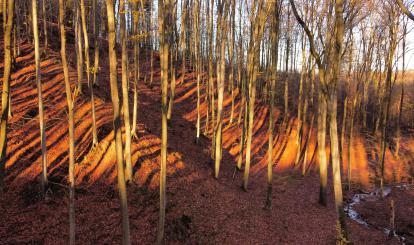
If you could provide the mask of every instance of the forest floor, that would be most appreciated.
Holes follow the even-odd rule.
[[[168,145],[166,231],[166,244],[333,244],[335,240],[335,224],[336,216],[331,179],[329,183],[328,208],[318,205],[319,179],[316,163],[311,165],[305,178],[290,165],[296,156],[294,128],[288,135],[275,140],[275,171],[272,210],[264,210],[267,189],[266,178],[266,157],[267,106],[257,105],[251,174],[248,192],[241,190],[242,173],[234,171],[237,158],[240,130],[236,123],[240,104],[236,105],[235,122],[229,123],[229,100],[226,100],[223,156],[219,179],[212,178],[212,162],[210,156],[211,140],[204,135],[195,143],[195,111],[196,85],[192,72],[188,72],[183,82],[179,73],[173,113],[168,132]],[[0,197],[0,244],[66,244],[68,240],[68,191],[66,185],[68,163],[67,150],[68,146],[66,106],[63,77],[59,54],[54,46],[41,63],[42,81],[45,101],[50,187],[45,199],[40,194],[39,178],[40,170],[40,146],[33,46],[23,43],[12,76],[12,117],[9,125],[6,190]],[[116,185],[116,170],[108,73],[107,55],[105,45],[101,53],[101,72],[99,86],[95,86],[99,137],[99,145],[91,150],[91,119],[87,87],[76,103],[76,218],[76,240],[78,244],[120,244],[121,238],[120,210]],[[154,84],[148,87],[141,78],[139,86],[138,138],[133,140],[132,151],[134,182],[128,188],[128,198],[132,244],[151,244],[155,242],[159,205],[158,183],[161,119],[158,57],[156,59]],[[349,238],[355,244],[400,244],[397,240],[388,238],[381,229],[368,228],[348,219]],[[386,228],[389,210],[377,204],[375,213],[360,212]],[[414,217],[413,203],[396,200],[397,205],[405,203],[406,209],[397,212],[397,222],[400,217]],[[73,47],[69,45],[70,75],[72,86],[77,84]],[[141,72],[149,78],[149,59],[141,58]],[[395,194],[395,198],[414,197],[413,191],[407,191],[402,194]],[[314,141],[309,147],[313,153],[316,145]],[[206,106],[203,98],[202,110],[205,115]],[[407,223],[406,227],[412,229],[412,223]],[[311,162],[314,156],[309,153]]]

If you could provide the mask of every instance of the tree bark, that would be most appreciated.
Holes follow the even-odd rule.
[[[1,116],[0,121],[0,193],[2,193],[4,189],[4,183],[5,171],[7,148],[7,135],[8,117],[8,113],[10,104],[10,87],[11,65],[12,61],[11,54],[11,32],[13,24],[14,0],[3,0],[3,7],[4,41],[4,62],[3,79]],[[6,8],[8,13],[6,18]]]
[[[44,120],[44,111],[42,91],[41,77],[40,68],[40,59],[39,40],[37,16],[37,0],[32,0],[33,29],[34,38],[35,54],[36,78],[37,91],[38,97],[39,119],[39,124],[41,143],[41,150],[42,154],[41,159],[41,171],[42,169],[41,182],[42,190],[44,193],[46,188],[48,184],[47,171],[47,157],[46,142],[46,138]]]
[[[171,12],[172,6],[172,0],[158,0],[158,26],[160,50],[161,79],[161,87],[162,97],[161,106],[162,114],[161,151],[160,174],[160,213],[157,232],[157,244],[162,244],[164,240],[165,213],[166,201],[166,178],[167,156],[167,113],[168,107],[167,103],[168,87],[168,70],[169,66],[168,64],[169,42],[166,36],[166,27],[170,25]]]
[[[111,96],[113,107],[113,121],[115,136],[115,144],[116,150],[118,185],[120,200],[122,223],[122,244],[126,245],[131,243],[130,240],[130,233],[128,211],[127,197],[124,167],[124,162],[122,140],[121,124],[120,105],[118,88],[117,77],[117,65],[116,44],[115,42],[116,38],[115,27],[114,0],[107,0],[108,31],[109,51],[110,77]]]
[[[132,181],[132,175],[131,152],[131,137],[130,114],[129,106],[128,83],[128,64],[127,41],[126,25],[125,16],[125,10],[126,12],[125,4],[125,0],[120,0],[120,26],[121,46],[122,52],[121,56],[122,82],[122,104],[124,121],[125,131],[125,147],[124,151],[125,163],[125,181],[128,183]]]
[[[70,227],[69,236],[69,244],[75,244],[75,209],[74,205],[75,199],[75,180],[74,176],[75,154],[74,124],[74,107],[76,95],[76,89],[73,96],[72,91],[70,84],[67,59],[66,54],[66,37],[64,21],[65,9],[63,0],[59,0],[59,22],[60,28],[61,50],[60,50],[65,83],[65,88],[68,110],[69,137],[69,223]]]

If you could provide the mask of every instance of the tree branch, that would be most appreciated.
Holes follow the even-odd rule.
[[[312,55],[315,59],[319,69],[323,69],[323,67],[321,59],[319,54],[317,53],[314,42],[314,37],[312,33],[306,24],[303,20],[299,15],[296,8],[294,1],[295,0],[289,0],[290,3],[295,17],[304,30],[307,36],[308,36],[310,47],[310,51]]]
[[[406,14],[410,19],[414,21],[414,16],[408,9],[404,4],[402,1],[403,0],[396,0],[396,2],[404,14]]]

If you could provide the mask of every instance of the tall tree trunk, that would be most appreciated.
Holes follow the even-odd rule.
[[[38,97],[39,119],[39,123],[41,143],[41,150],[42,154],[41,159],[41,168],[42,172],[41,179],[42,190],[44,193],[46,188],[48,183],[47,172],[47,159],[46,142],[46,138],[44,122],[44,111],[42,91],[41,77],[40,68],[40,61],[39,38],[38,30],[37,13],[37,0],[32,0],[33,29],[35,49],[35,55],[36,77],[36,81]]]
[[[77,60],[77,70],[78,88],[80,93],[82,93],[82,89],[83,71],[83,62],[82,41],[82,33],[81,28],[80,13],[79,0],[75,0],[74,3],[74,9],[75,7],[74,13],[75,37],[75,49]]]
[[[12,60],[11,55],[11,33],[13,24],[14,4],[15,4],[14,0],[3,0],[3,7],[4,41],[4,62],[3,79],[2,98],[2,102],[0,124],[0,193],[3,192],[4,187],[5,167],[6,163],[7,145],[7,137],[8,115],[10,99],[10,87],[11,65]],[[6,18],[6,6],[8,14]]]
[[[59,19],[60,31],[61,47],[60,54],[61,52],[62,65],[64,76],[65,88],[68,110],[69,136],[69,223],[70,227],[69,236],[69,244],[75,244],[75,209],[74,205],[75,199],[75,180],[74,176],[75,154],[74,124],[74,107],[76,96],[76,89],[73,96],[72,91],[70,84],[69,78],[68,65],[66,55],[66,46],[65,21],[64,17],[65,13],[64,0],[59,0]]]
[[[253,10],[255,10],[257,5],[257,11],[256,16],[251,18],[253,26],[249,45],[248,60],[248,67],[249,89],[248,111],[248,125],[247,132],[246,155],[246,162],[244,175],[243,180],[243,189],[247,191],[250,167],[251,155],[251,146],[253,133],[254,113],[254,109],[256,97],[256,81],[258,70],[258,66],[260,51],[260,40],[262,39],[264,24],[265,19],[266,15],[265,7],[269,1],[263,0],[258,1],[253,3],[252,14],[253,16],[255,14]]]
[[[332,162],[335,204],[336,210],[338,215],[337,228],[338,236],[337,238],[339,242],[348,243],[348,238],[346,226],[346,218],[343,206],[343,200],[340,162],[337,123],[337,85],[339,81],[341,60],[342,59],[344,32],[344,17],[343,19],[344,4],[343,0],[337,0],[335,3],[335,30],[336,28],[335,37],[335,47],[333,53],[332,81],[330,81],[328,111],[329,111],[330,141]]]
[[[132,182],[132,175],[131,152],[131,137],[130,114],[129,106],[128,85],[128,64],[127,41],[126,25],[125,16],[125,10],[126,12],[125,4],[125,0],[120,0],[120,27],[121,43],[122,55],[121,59],[122,79],[122,105],[124,121],[125,131],[125,147],[124,151],[125,163],[125,179],[127,183]]]
[[[90,68],[89,47],[89,41],[87,27],[87,23],[85,9],[85,2],[84,0],[80,0],[81,18],[83,34],[84,41],[86,70],[87,79],[90,95],[91,110],[92,124],[92,147],[96,146],[98,142],[96,126],[96,115],[95,110],[94,93],[92,80],[90,79],[90,75],[92,72]],[[92,14],[95,15],[95,13]]]
[[[320,186],[319,203],[324,206],[327,206],[327,167],[326,144],[326,127],[327,107],[325,98],[321,89],[318,93],[318,119],[317,117],[318,125],[317,137],[318,147],[318,153],[320,177]]]
[[[47,54],[48,44],[48,37],[47,26],[46,9],[46,3],[45,5],[46,0],[42,0],[42,10],[43,24],[44,40],[44,48]]]
[[[201,69],[200,65],[201,65],[200,59],[201,53],[199,49],[200,49],[200,29],[199,24],[200,20],[199,13],[200,4],[199,0],[195,0],[194,13],[194,26],[193,24],[195,38],[194,47],[196,67],[197,92],[197,111],[196,132],[196,140],[197,144],[199,142],[201,122],[200,101],[200,91]],[[185,70],[185,55],[183,52],[183,74],[185,73],[184,68]],[[183,78],[184,80],[184,75]]]
[[[161,83],[162,101],[161,105],[162,113],[161,153],[160,174],[160,213],[157,234],[157,244],[162,244],[164,240],[165,213],[166,201],[166,184],[167,150],[167,113],[168,77],[168,67],[169,69],[168,60],[169,48],[170,44],[168,40],[166,30],[168,26],[173,23],[170,23],[172,4],[172,0],[158,0],[158,23],[160,55],[161,75]]]
[[[137,125],[138,103],[138,93],[137,89],[139,78],[139,46],[138,39],[136,38],[135,37],[133,41],[134,49],[134,82],[133,115],[133,123],[131,131],[132,134],[131,137],[137,138]],[[138,3],[134,3],[133,29],[133,33],[137,38],[139,34],[139,12]]]
[[[110,77],[111,96],[113,107],[113,121],[115,136],[115,144],[116,150],[118,185],[120,200],[122,223],[122,245],[130,244],[130,233],[128,212],[127,195],[125,178],[124,167],[124,162],[122,141],[121,122],[120,106],[117,77],[117,62],[116,47],[115,43],[116,39],[115,25],[114,2],[113,0],[107,0],[108,31],[109,51]]]
[[[278,59],[279,39],[280,15],[280,1],[276,0],[273,4],[273,17],[271,21],[271,25],[272,29],[271,34],[271,45],[272,49],[271,52],[272,56],[271,81],[270,88],[269,111],[268,150],[267,181],[268,186],[266,204],[266,208],[271,209],[272,205],[272,193],[273,171],[273,148],[274,120],[274,111],[276,95],[277,68]]]
[[[389,39],[389,48],[387,56],[386,67],[385,92],[384,90],[385,97],[381,104],[382,104],[383,114],[382,118],[381,127],[380,154],[379,164],[381,173],[380,176],[380,181],[381,195],[383,195],[384,181],[384,174],[385,168],[384,164],[385,160],[385,155],[387,144],[386,140],[388,135],[387,129],[388,127],[389,114],[393,85],[393,79],[392,77],[394,61],[394,55],[396,50],[397,44],[397,40],[398,24],[396,18],[394,10],[389,10],[391,11],[390,15],[389,32],[390,41]]]
[[[215,43],[220,44],[217,48],[218,52],[217,59],[217,91],[218,95],[217,100],[217,120],[215,128],[215,138],[214,136],[215,144],[215,178],[218,178],[222,154],[222,136],[223,114],[224,85],[225,73],[225,52],[226,40],[225,36],[227,25],[227,14],[228,8],[224,1],[219,1],[218,4],[219,12],[216,36],[217,38]]]

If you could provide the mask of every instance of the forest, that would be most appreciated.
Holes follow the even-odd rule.
[[[0,142],[0,244],[354,244],[414,244],[414,59],[414,0],[63,0],[0,0],[0,77],[1,89]]]

